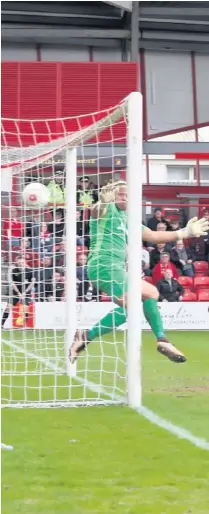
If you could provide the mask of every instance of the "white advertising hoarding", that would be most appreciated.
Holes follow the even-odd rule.
[[[209,302],[194,302],[182,303],[160,303],[159,307],[162,317],[164,323],[165,329],[176,330],[209,330]],[[67,306],[65,302],[48,302],[44,303],[35,303],[35,329],[58,330],[66,329],[66,323],[67,315],[71,315],[67,311]],[[90,302],[88,303],[77,303],[77,328],[90,328],[111,310],[116,306],[110,302],[104,302],[98,303]],[[150,330],[149,326],[142,313],[142,330]],[[5,328],[12,328],[11,314],[5,325]],[[128,328],[126,323],[119,328],[122,330]],[[1,306],[4,310],[4,305]]]

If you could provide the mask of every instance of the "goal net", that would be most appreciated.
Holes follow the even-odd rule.
[[[9,407],[48,407],[127,403],[133,406],[139,406],[141,401],[140,367],[140,311],[141,307],[140,284],[141,197],[142,123],[141,94],[133,93],[118,105],[105,111],[73,118],[52,120],[2,120],[2,179],[7,185],[2,193],[2,405]],[[128,186],[129,259],[128,274],[128,294],[129,316],[127,322],[103,335],[102,326],[95,339],[79,357],[75,366],[70,366],[68,355],[76,328],[89,329],[115,307],[112,296],[106,294],[97,283],[91,283],[88,276],[87,263],[90,245],[89,222],[92,206],[97,202],[102,185],[119,180],[127,180]],[[29,182],[40,182],[48,187],[51,200],[45,209],[29,209],[22,202],[22,191]],[[112,242],[110,237],[110,254]]]

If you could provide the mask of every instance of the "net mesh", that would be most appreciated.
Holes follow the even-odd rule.
[[[67,376],[65,332],[67,315],[66,304],[66,222],[65,215],[66,193],[66,166],[65,149],[77,147],[77,225],[76,229],[77,259],[77,327],[90,328],[112,308],[111,298],[89,281],[86,263],[89,251],[89,219],[92,206],[97,200],[100,189],[107,182],[124,178],[126,163],[127,103],[125,99],[120,105],[105,111],[75,118],[55,120],[2,120],[2,174],[3,180],[2,203],[2,311],[4,327],[2,334],[2,402],[4,406],[20,407],[25,406],[69,406],[124,402],[126,391],[126,365],[125,330],[114,331],[104,337],[100,335],[79,358],[76,378]],[[47,208],[31,210],[22,205],[22,191],[29,182],[39,182],[46,185],[50,192],[50,202]]]

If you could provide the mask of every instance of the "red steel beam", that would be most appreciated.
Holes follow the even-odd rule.
[[[209,160],[209,153],[194,153],[190,152],[192,153],[176,153],[175,155],[175,159],[184,160],[193,160],[191,159],[198,160]]]
[[[193,203],[187,203],[179,204],[175,203],[163,204],[161,202],[161,208],[163,209],[168,208],[166,209],[173,208],[178,208],[191,207],[195,207],[200,208],[200,207],[204,209],[205,207],[209,208],[209,204],[203,203],[205,204]],[[143,202],[142,205],[144,207],[157,207],[159,206],[159,202],[154,203],[151,201],[146,201],[148,202]]]

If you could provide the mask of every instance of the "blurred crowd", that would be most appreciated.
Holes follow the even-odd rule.
[[[66,234],[65,211],[60,205],[65,203],[65,187],[63,171],[56,171],[54,180],[50,181],[47,186],[50,192],[50,210],[45,215],[37,211],[23,216],[19,216],[19,210],[15,207],[10,207],[10,217],[4,220],[2,228],[3,233],[2,240],[3,255],[4,261],[8,263],[9,268],[8,281],[8,297],[13,299],[13,296],[21,298],[24,289],[27,293],[27,283],[23,284],[24,276],[30,276],[26,273],[28,269],[32,270],[31,280],[33,281],[33,286],[30,290],[30,297],[36,301],[65,301],[66,295]],[[76,228],[77,260],[76,277],[78,301],[99,301],[99,292],[93,287],[88,278],[87,265],[87,258],[90,244],[89,237],[89,222],[91,205],[98,201],[98,192],[87,176],[80,177],[77,192],[77,219]]]
[[[43,220],[41,213],[34,213],[28,216],[25,222],[18,215],[18,211],[14,206],[10,210],[10,218],[3,221],[3,244],[4,260],[8,262],[9,268],[8,284],[10,289],[9,296],[13,296],[15,287],[23,292],[23,269],[32,269],[31,279],[32,287],[25,285],[29,290],[31,297],[40,302],[51,301],[64,301],[66,297],[66,229],[64,209],[57,206],[65,204],[65,189],[63,171],[56,171],[54,180],[49,182],[48,186],[51,198],[50,203],[52,207]],[[205,275],[209,275],[208,267],[209,259],[209,232],[207,236],[196,239],[192,239],[184,244],[183,240],[168,244],[159,244],[155,246],[144,245],[142,253],[142,267],[144,279],[154,283],[159,291],[161,301],[183,301],[184,289],[180,276],[193,278],[195,274],[195,263],[199,262],[204,263]],[[77,267],[76,271],[77,289],[77,300],[82,301],[97,301],[101,299],[102,291],[96,291],[88,278],[87,262],[89,247],[89,220],[92,205],[98,201],[98,192],[96,187],[90,180],[88,176],[82,176],[79,181],[77,192],[77,227],[76,231],[77,245]],[[177,230],[179,226],[178,222],[164,219],[162,208],[156,208],[153,216],[143,223],[155,231]],[[205,209],[204,216],[209,219],[209,210]]]

